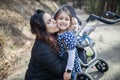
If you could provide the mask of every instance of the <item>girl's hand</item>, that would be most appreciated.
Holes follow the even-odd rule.
[[[63,76],[64,80],[70,80],[71,78],[71,73],[69,73],[65,71]]]

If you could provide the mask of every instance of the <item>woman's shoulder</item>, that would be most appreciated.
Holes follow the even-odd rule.
[[[50,46],[50,45],[46,43],[39,40],[35,40],[35,42],[32,49],[32,55],[33,53],[35,58],[35,56],[38,57],[36,56],[46,55],[46,56],[50,54],[54,54],[53,53],[55,54],[53,50]]]
[[[34,48],[40,51],[40,50],[44,50],[49,49],[47,50],[51,49],[50,46],[50,45],[46,44],[48,43],[43,42],[38,39],[36,39],[33,47]]]

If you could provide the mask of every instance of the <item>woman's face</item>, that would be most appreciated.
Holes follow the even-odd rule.
[[[60,32],[63,32],[69,28],[70,24],[70,18],[68,14],[64,12],[61,12],[57,17],[56,19],[58,27],[60,30]]]
[[[59,31],[59,27],[58,29],[57,24],[55,20],[50,17],[52,16],[47,13],[46,12],[43,16],[43,19],[46,26],[48,32],[51,33],[51,34]]]

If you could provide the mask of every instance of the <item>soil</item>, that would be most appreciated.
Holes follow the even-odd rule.
[[[120,22],[119,22],[116,24],[110,25],[100,22],[99,21],[99,25],[96,28],[90,35],[90,36],[94,41],[95,42],[95,46],[94,47],[98,55],[98,58],[105,60],[109,66],[109,70],[107,72],[103,73],[102,73],[95,69],[96,68],[90,69],[93,71],[89,74],[92,75],[93,79],[96,80],[119,80],[120,78],[120,66],[119,68],[120,64],[119,62],[120,60],[120,54],[119,56],[120,50]],[[78,10],[78,14],[81,16],[79,16],[84,23],[85,20],[90,15],[82,14],[84,13],[83,11],[79,12]],[[85,27],[95,24],[95,21],[93,22],[87,23],[89,24]]]
[[[92,68],[90,74],[93,78],[95,80],[119,80],[120,78],[120,62],[119,64],[120,58],[120,22],[116,24],[110,25],[105,24],[100,22],[100,24],[90,35],[93,40],[94,40],[95,44],[95,46],[94,47],[98,55],[98,58],[102,58],[103,59],[107,62],[109,66],[109,70],[107,72],[103,73],[102,73],[98,71],[94,68]],[[24,80],[25,71],[26,71],[28,64],[30,56],[30,48],[29,50],[28,48],[27,54],[29,54],[25,57],[24,58],[21,62],[25,64],[24,65],[18,69],[13,72],[12,74],[7,77],[8,78],[3,80]],[[83,23],[84,21],[89,15],[86,14],[82,11],[76,10],[78,15],[80,18]],[[88,23],[90,26],[94,24],[94,22],[92,23]],[[33,40],[31,40],[31,42],[35,41]],[[33,43],[31,43],[32,46]]]

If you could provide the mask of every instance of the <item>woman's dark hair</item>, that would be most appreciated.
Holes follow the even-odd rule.
[[[34,15],[31,16],[30,21],[31,32],[34,34],[36,34],[36,38],[40,39],[39,40],[48,44],[52,47],[50,48],[53,48],[55,52],[58,52],[59,50],[58,43],[57,45],[57,40],[55,38],[55,34],[53,35],[47,32],[46,26],[44,22],[43,17],[46,12],[43,10],[39,10],[39,9],[35,11]]]
[[[36,31],[37,33],[36,29],[40,30],[41,32],[46,30],[46,27],[44,23],[43,18],[42,18],[44,13],[46,12],[42,10],[36,10],[34,13],[34,15],[32,15],[30,21],[31,31],[33,34],[37,34]]]

